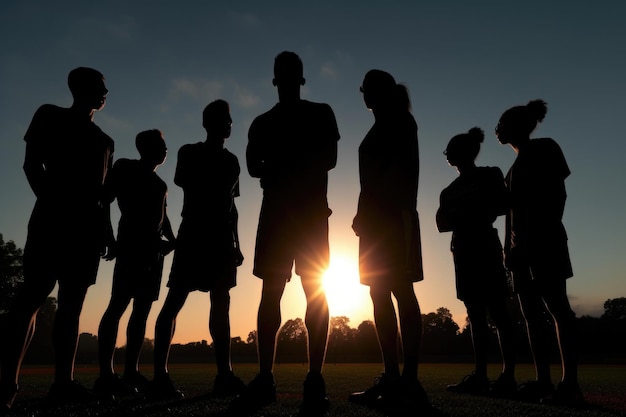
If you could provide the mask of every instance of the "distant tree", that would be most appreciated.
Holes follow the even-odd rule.
[[[439,307],[435,313],[431,312],[423,316],[424,333],[435,333],[450,336],[455,336],[459,331],[459,325],[454,321],[450,310],[444,307]]]
[[[279,362],[300,362],[305,363],[307,360],[307,351],[306,347],[307,341],[307,335],[306,328],[302,319],[298,318],[289,320],[280,328],[277,338],[276,361]]]
[[[423,331],[422,352],[426,354],[442,355],[456,353],[461,350],[467,349],[459,349],[457,341],[459,334],[459,327],[453,319],[450,310],[444,307],[439,307],[437,311],[422,315],[423,323]]]
[[[619,297],[621,298],[609,299],[603,304],[604,312],[601,318],[612,321],[621,321],[626,320],[626,297]]]
[[[287,320],[284,324],[279,331],[277,338],[279,343],[284,342],[291,342],[306,341],[306,328],[301,318]]]
[[[0,234],[0,315],[6,314],[17,291],[23,282],[23,250],[17,247],[14,242],[10,240],[5,242],[2,234]]]
[[[339,341],[347,341],[353,339],[356,332],[357,331],[349,326],[350,319],[346,316],[336,316],[330,318],[329,332],[330,334],[330,340]]]
[[[249,333],[246,339],[246,343],[248,344],[252,344],[256,345],[257,337],[257,332],[258,331],[254,330],[250,332]]]

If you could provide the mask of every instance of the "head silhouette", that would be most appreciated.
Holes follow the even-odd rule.
[[[208,104],[203,111],[203,126],[207,133],[207,137],[210,137],[223,140],[229,137],[231,133],[232,120],[230,114],[229,105],[225,100],[218,99]]]
[[[146,162],[150,165],[156,166],[160,165],[165,161],[167,153],[167,148],[161,131],[156,129],[143,131],[137,134],[135,142],[136,146],[142,160]]]
[[[366,73],[361,88],[366,106],[374,112],[405,112],[410,111],[411,106],[407,88],[401,84],[397,84],[392,75],[387,72],[376,69],[372,69]]]
[[[444,152],[445,155],[449,164],[455,167],[472,165],[480,150],[480,145],[484,139],[484,131],[478,127],[473,127],[466,133],[457,135],[451,138]]]
[[[101,110],[105,104],[108,91],[105,86],[103,74],[94,69],[85,67],[78,67],[69,72],[68,79],[68,85],[74,99],[74,105],[87,108],[91,110]]]
[[[500,118],[495,130],[496,135],[501,144],[510,144],[515,146],[524,141],[529,140],[530,135],[536,127],[538,122],[542,122],[546,116],[547,110],[547,106],[546,102],[540,99],[529,101],[526,106],[515,106],[505,111]]]
[[[299,86],[304,85],[305,81],[303,74],[303,65],[301,59],[296,53],[288,51],[283,51],[276,56],[274,62],[274,74],[273,85],[277,86],[286,85],[294,85]]]

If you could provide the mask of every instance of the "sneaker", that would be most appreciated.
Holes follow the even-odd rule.
[[[179,390],[175,386],[169,375],[170,374],[166,374],[155,376],[148,389],[148,393],[150,397],[157,399],[165,400],[170,399],[179,400],[184,398],[184,394]]]
[[[489,395],[498,398],[514,398],[517,393],[517,384],[515,380],[512,376],[506,375],[502,373],[491,385],[489,389]]]
[[[272,403],[276,402],[276,390],[275,383],[272,373],[266,374],[258,374],[246,387],[243,392],[236,397],[231,403],[229,411],[233,412],[237,415],[240,415],[246,411],[250,411]]]
[[[231,371],[227,373],[218,374],[215,379],[212,392],[213,396],[221,397],[225,397],[237,395],[242,393],[246,388],[246,386],[240,378],[234,375],[235,374]]]
[[[389,395],[388,393],[398,389],[400,382],[400,378],[392,379],[384,372],[375,378],[373,386],[363,391],[353,393],[349,395],[348,401],[352,403],[372,407],[376,407],[381,397]]]
[[[308,372],[303,385],[303,400],[300,408],[310,411],[325,411],[329,409],[330,405],[329,397],[327,396],[324,378],[319,372]]]
[[[392,381],[380,394],[373,404],[372,408],[390,415],[419,415],[429,411],[431,406],[425,390],[417,378],[409,380],[401,377],[398,382]]]
[[[54,382],[51,386],[47,396],[47,401],[55,404],[72,403],[83,403],[95,401],[96,397],[93,392],[81,384],[76,379],[68,382]]]
[[[562,381],[557,386],[551,397],[542,398],[541,403],[556,405],[575,407],[583,406],[585,403],[582,392],[578,383],[576,382],[569,382]]]
[[[516,395],[516,399],[527,402],[540,402],[541,400],[550,396],[553,394],[555,389],[553,384],[549,382],[542,382],[535,380],[529,381],[520,385],[517,391]]]
[[[111,374],[109,375],[101,376],[96,379],[93,389],[93,393],[101,397],[111,398],[114,399],[120,397],[124,397],[133,395],[137,393],[137,390],[129,385],[117,374]]]
[[[149,388],[150,382],[144,375],[137,371],[130,372],[125,372],[122,377],[122,381],[131,387],[135,388],[139,392],[144,392]]]
[[[447,385],[446,389],[451,392],[457,393],[466,394],[480,395],[485,394],[489,391],[490,385],[488,378],[485,376],[479,375],[474,372],[470,373],[472,374],[467,375],[457,384]]]

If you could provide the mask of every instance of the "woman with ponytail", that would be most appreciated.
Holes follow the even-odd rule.
[[[571,308],[566,291],[566,280],[573,276],[567,241],[567,236],[562,220],[566,198],[565,181],[570,172],[564,156],[558,144],[551,138],[531,139],[530,136],[538,122],[542,122],[547,112],[547,104],[542,100],[532,100],[527,105],[512,107],[503,113],[495,130],[496,135],[501,144],[508,144],[518,154],[506,177],[506,183],[510,193],[511,205],[506,221],[505,264],[511,272],[514,286],[527,327],[527,332],[535,363],[536,379],[520,386],[518,394],[521,399],[572,405],[579,405],[584,401],[577,380],[577,347],[575,323],[575,314]],[[555,327],[558,339],[562,366],[562,378],[555,391],[550,375],[550,349]],[[555,320],[553,329],[546,319],[546,312]]]
[[[357,212],[352,226],[359,239],[359,266],[361,283],[370,287],[377,333],[384,364],[384,372],[376,379],[373,387],[361,392],[353,393],[349,398],[351,402],[381,409],[400,409],[412,411],[429,403],[417,376],[422,330],[421,313],[412,283],[423,280],[420,233],[418,214],[416,210],[419,168],[417,125],[410,111],[410,101],[406,87],[397,83],[389,73],[379,70],[371,70],[366,74],[361,89],[366,106],[374,115],[374,124],[359,147],[359,167],[361,188]],[[399,333],[397,316],[399,319],[403,356],[403,368],[400,374],[397,342]],[[397,315],[391,296],[397,300]]]
[[[501,397],[512,397],[518,388],[514,378],[515,359],[515,339],[513,322],[507,309],[506,301],[509,295],[506,272],[504,268],[501,242],[493,223],[497,217],[506,213],[508,208],[508,196],[501,170],[496,167],[477,167],[475,162],[485,135],[480,128],[474,127],[466,133],[455,136],[450,140],[444,153],[449,164],[457,169],[459,176],[441,192],[439,208],[436,215],[436,221],[439,232],[452,231],[451,249],[455,267],[457,298],[465,303],[470,324],[475,358],[475,371],[463,378],[461,382],[447,387],[451,392],[477,394],[489,394]],[[489,316],[497,327],[503,363],[502,372],[496,381],[490,384],[487,374],[489,335]]]

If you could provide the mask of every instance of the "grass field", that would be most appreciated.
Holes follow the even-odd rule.
[[[603,417],[626,416],[626,366],[584,365],[580,367],[580,382],[589,406],[579,409],[574,409],[448,393],[445,389],[446,384],[458,382],[462,376],[471,371],[471,365],[457,364],[422,364],[420,370],[420,378],[433,405],[433,410],[429,415],[440,417]],[[173,380],[186,395],[185,399],[178,401],[149,402],[141,398],[126,399],[116,403],[112,402],[68,407],[57,409],[47,407],[43,401],[52,378],[52,369],[48,367],[28,367],[23,369],[20,385],[20,392],[11,415],[32,417],[109,416],[225,416],[230,399],[216,399],[208,397],[215,375],[214,365],[202,364],[187,365],[171,365],[170,370]],[[340,417],[382,417],[381,413],[347,403],[347,397],[351,392],[369,387],[381,368],[379,364],[326,364],[324,371],[328,392],[332,402],[329,416]],[[302,382],[306,373],[306,366],[299,364],[278,364],[275,369],[279,401],[258,411],[252,416],[297,416],[301,398]],[[77,367],[76,378],[87,386],[91,386],[97,376],[97,369],[93,367]],[[235,364],[235,371],[245,382],[249,381],[258,370],[255,364]],[[518,382],[533,378],[533,368],[529,365],[519,365],[517,375]],[[498,370],[495,364],[490,370],[490,377],[497,378]],[[554,379],[558,379],[558,368],[554,368]],[[146,371],[146,376],[152,375]]]

